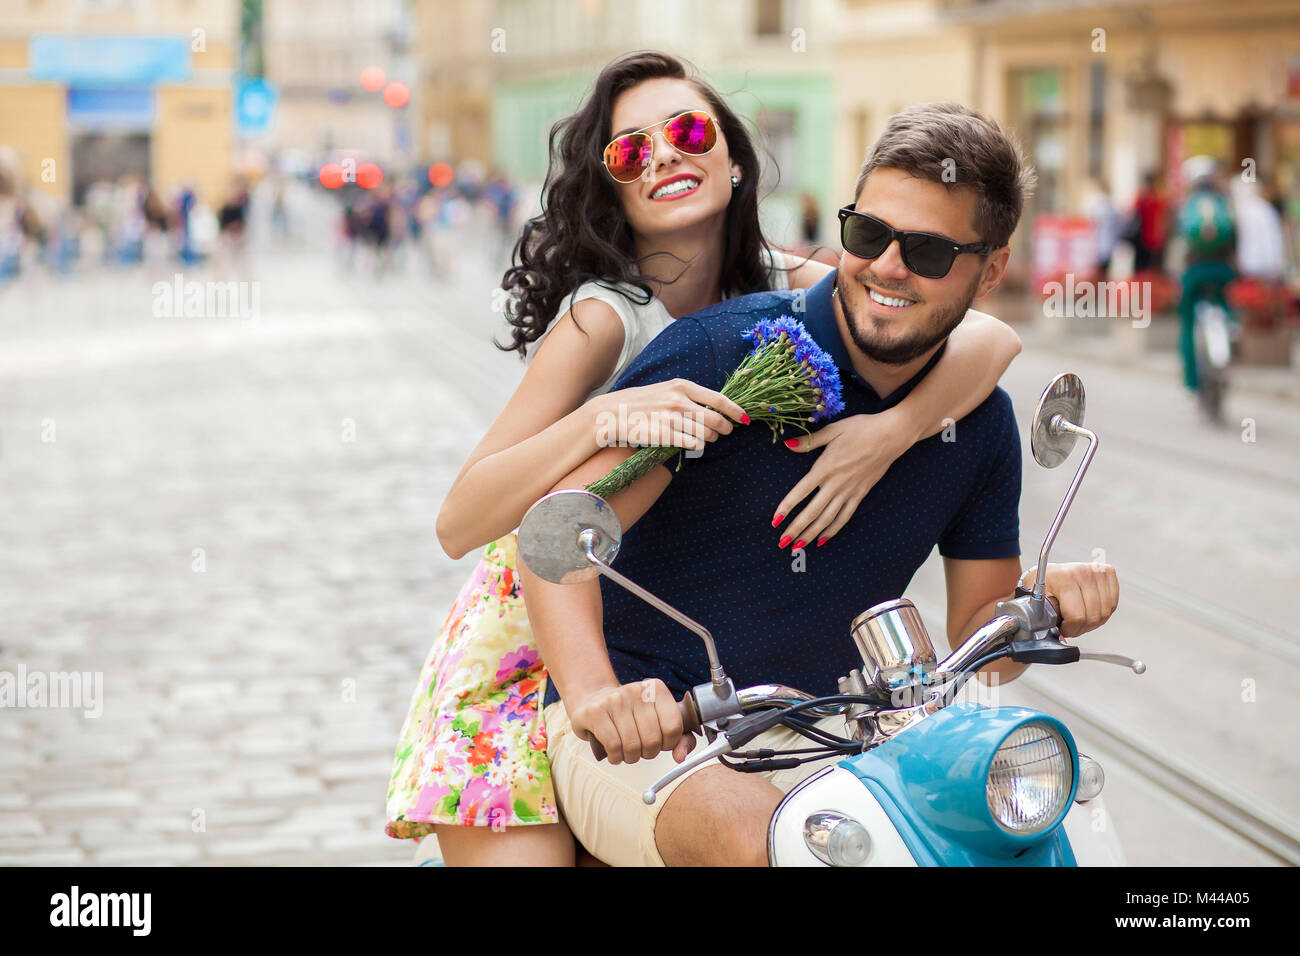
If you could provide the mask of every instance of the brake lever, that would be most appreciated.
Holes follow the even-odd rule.
[[[649,805],[654,804],[658,793],[669,784],[704,763],[724,754],[732,752],[735,748],[724,731],[711,743],[692,752],[685,760],[652,784],[642,795],[643,802]]]
[[[675,780],[702,764],[719,756],[731,753],[747,744],[762,733],[780,723],[784,716],[784,708],[768,712],[760,712],[738,720],[733,719],[725,730],[710,724],[705,727],[717,729],[717,734],[708,745],[694,751],[683,761],[649,787],[643,794],[643,801],[647,804],[653,804],[659,791]]]
[[[1131,670],[1138,675],[1145,674],[1146,666],[1144,662],[1123,655],[1091,651],[1082,651],[1079,656],[1079,660],[1093,660],[1125,667]]]

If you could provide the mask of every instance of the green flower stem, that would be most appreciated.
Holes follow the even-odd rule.
[[[606,499],[629,486],[683,449],[669,446],[651,446],[636,451],[602,478],[585,486],[585,490]],[[679,460],[677,468],[681,469]]]

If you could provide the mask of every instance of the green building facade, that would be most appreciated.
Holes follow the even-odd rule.
[[[802,193],[813,196],[822,224],[834,223],[834,210],[851,198],[852,183],[832,183],[834,97],[831,77],[827,74],[762,75],[721,70],[706,74],[757,137],[764,168],[760,213],[765,233],[774,243],[789,244],[801,241]],[[524,82],[500,81],[495,85],[492,110],[492,129],[496,166],[507,171],[516,181],[540,187],[548,166],[548,135],[553,124],[579,107],[594,78],[585,72]],[[817,240],[838,249],[837,241],[823,229]]]

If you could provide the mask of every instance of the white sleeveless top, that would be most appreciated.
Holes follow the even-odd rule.
[[[580,285],[563,304],[545,333],[535,341],[527,357],[528,364],[546,337],[572,305],[585,299],[596,299],[609,305],[618,316],[624,328],[624,342],[612,373],[604,383],[588,395],[587,399],[607,392],[647,345],[674,320],[657,297],[652,297],[642,305],[645,292],[627,283],[601,284],[594,280]],[[787,290],[790,265],[787,257],[779,251],[764,249],[762,259],[768,270],[771,290]],[[626,290],[628,294],[624,295],[618,289]]]

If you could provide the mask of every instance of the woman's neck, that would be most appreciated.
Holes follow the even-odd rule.
[[[667,240],[637,240],[637,264],[643,274],[650,278],[649,284],[652,292],[663,304],[667,312],[675,319],[708,307],[720,301],[722,294],[720,286],[724,241],[721,228],[713,228],[705,235],[675,236]]]

